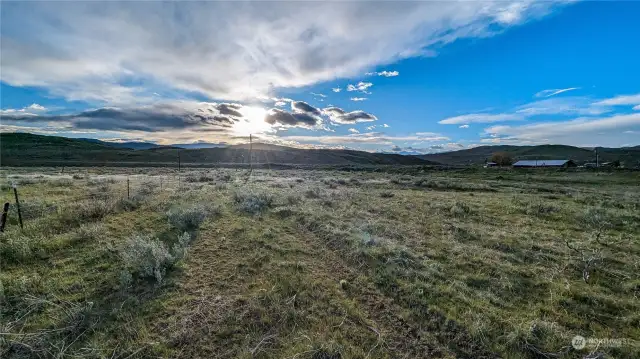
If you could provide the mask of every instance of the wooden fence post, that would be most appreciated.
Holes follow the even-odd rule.
[[[3,211],[0,220],[0,232],[4,232],[4,230],[8,213],[8,211],[10,204],[9,202],[6,202],[4,205]]]
[[[21,229],[23,229],[23,223],[22,219],[20,206],[17,188],[15,185],[13,186],[15,198],[17,210],[18,214],[19,222]]]
[[[130,182],[128,176],[127,178],[127,199],[131,198],[130,197]]]

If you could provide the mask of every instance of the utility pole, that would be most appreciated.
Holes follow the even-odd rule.
[[[252,169],[252,136],[250,133],[250,144],[249,155],[249,159],[250,169]]]

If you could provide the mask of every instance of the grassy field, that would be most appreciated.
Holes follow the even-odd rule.
[[[72,169],[61,175],[58,168],[1,168],[2,201],[12,202],[6,232],[0,235],[0,357],[5,358],[354,358],[584,358],[639,358],[640,350],[640,172],[579,172],[486,170],[378,172],[303,170],[254,170],[249,178],[247,170],[221,169],[174,171],[160,169],[94,168]],[[10,184],[18,185],[25,229],[19,228]],[[571,346],[576,334],[591,339],[581,351]],[[616,339],[598,344],[594,339]]]

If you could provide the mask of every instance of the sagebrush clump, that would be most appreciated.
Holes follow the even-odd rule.
[[[175,206],[169,209],[166,214],[170,225],[175,228],[181,231],[192,231],[198,228],[205,219],[210,215],[219,212],[216,208],[208,206],[198,203],[199,204]]]
[[[237,208],[241,211],[251,214],[258,214],[262,212],[271,207],[272,207],[274,199],[272,194],[264,192],[250,192],[246,193],[236,192],[234,194],[234,201]]]
[[[120,252],[120,256],[122,260],[125,272],[131,273],[129,276],[121,274],[121,279],[135,276],[143,279],[150,278],[154,278],[157,284],[161,283],[168,268],[172,266],[176,259],[169,251],[164,243],[147,235],[136,234],[130,237],[125,243]]]

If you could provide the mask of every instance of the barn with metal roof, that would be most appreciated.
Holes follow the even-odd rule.
[[[520,160],[513,164],[513,167],[521,167],[519,168],[528,167],[554,167],[559,168],[574,167],[577,165],[571,160]]]

